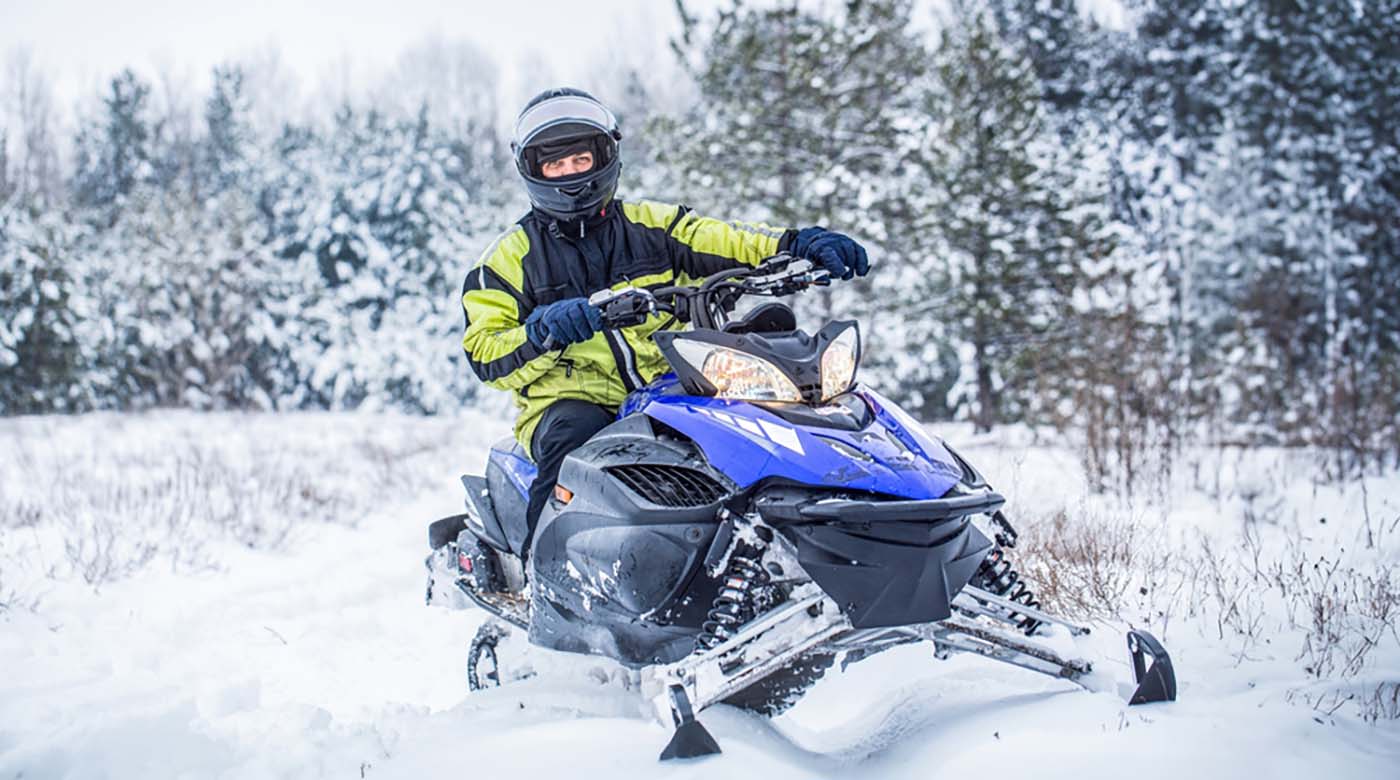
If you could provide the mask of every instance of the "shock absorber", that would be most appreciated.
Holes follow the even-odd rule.
[[[721,644],[735,634],[739,627],[754,617],[754,590],[766,582],[767,574],[758,562],[763,551],[742,543],[731,552],[727,566],[721,580],[719,589],[696,640],[696,653],[704,652]]]
[[[979,586],[992,593],[1030,608],[1040,608],[1040,602],[1015,569],[1001,546],[996,546],[988,554],[982,563],[973,579]],[[1009,616],[1027,634],[1032,634],[1041,623],[1037,620],[1013,613]]]

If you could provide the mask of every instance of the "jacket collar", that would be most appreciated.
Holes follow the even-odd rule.
[[[531,214],[541,228],[554,237],[572,240],[578,240],[593,232],[603,224],[620,213],[621,201],[614,199],[604,206],[597,214],[587,217],[570,220],[561,220],[537,209],[532,208]]]

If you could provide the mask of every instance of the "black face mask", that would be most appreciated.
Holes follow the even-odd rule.
[[[609,162],[608,153],[611,147],[600,134],[584,138],[562,139],[554,143],[542,143],[529,145],[524,151],[524,157],[532,175],[544,179],[542,168],[544,163],[578,153],[589,152],[593,154],[594,162],[593,167],[587,173],[605,166]]]

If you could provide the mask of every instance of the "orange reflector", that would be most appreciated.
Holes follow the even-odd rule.
[[[556,484],[554,488],[554,498],[564,504],[570,503],[573,497],[574,493],[561,485]]]

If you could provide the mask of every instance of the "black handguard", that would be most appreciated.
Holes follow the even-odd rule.
[[[616,329],[642,324],[650,314],[655,313],[655,298],[645,290],[628,287],[620,290],[606,290],[595,293],[589,298],[589,302],[601,309],[605,329]]]

